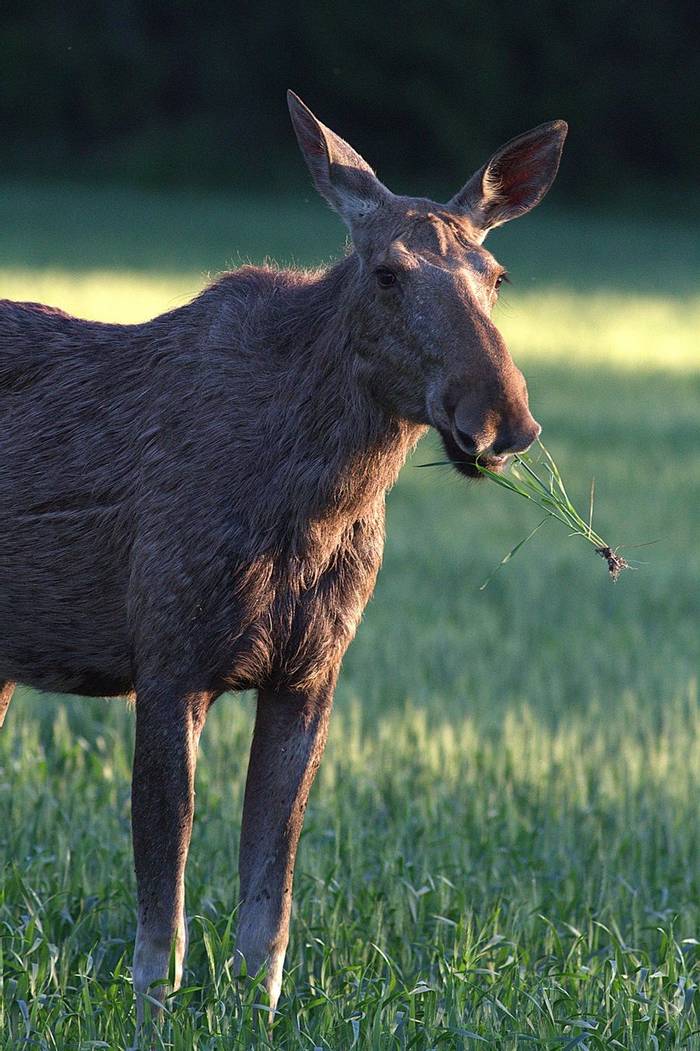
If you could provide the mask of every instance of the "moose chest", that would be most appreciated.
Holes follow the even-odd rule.
[[[330,474],[326,464],[314,475],[283,456],[261,453],[254,465],[245,459],[240,444],[230,449],[223,440],[207,444],[193,432],[187,479],[173,465],[178,461],[161,439],[151,445],[144,460],[143,485],[138,501],[138,524],[132,549],[128,615],[135,647],[134,664],[147,676],[161,678],[166,670],[178,680],[214,690],[239,690],[280,686],[303,690],[340,663],[374,587],[383,550],[385,493],[406,453],[400,448],[386,469],[376,470],[369,456],[360,469]],[[225,433],[241,439],[232,426]],[[302,467],[314,462],[307,456]]]
[[[380,512],[349,525],[331,546],[318,540],[301,553],[266,556],[244,568],[237,574],[234,586],[238,601],[231,611],[232,622],[240,618],[234,642],[226,654],[226,686],[237,689],[274,685],[292,689],[305,689],[337,667],[354,635],[374,587],[381,560],[384,536],[382,507]]]

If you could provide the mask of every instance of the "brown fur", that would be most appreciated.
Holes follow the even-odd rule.
[[[487,229],[534,206],[555,176],[565,128],[548,124],[502,148],[449,205],[391,195],[357,154],[292,97],[290,106],[299,142],[318,188],[348,223],[356,249],[329,270],[307,272],[248,267],[224,276],[188,305],[139,326],[86,322],[37,304],[0,303],[0,725],[16,680],[45,690],[92,694],[137,694],[132,822],[140,909],[133,982],[139,993],[165,974],[173,943],[178,983],[185,951],[184,870],[192,821],[196,746],[209,706],[223,690],[259,689],[259,708],[247,785],[242,837],[239,954],[250,972],[267,962],[270,999],[276,1004],[287,937],[294,858],[309,789],[322,752],[336,674],[377,578],[384,538],[384,499],[409,451],[429,424],[437,427],[459,470],[472,476],[477,454],[498,468],[507,452],[527,447],[539,430],[528,410],[526,387],[489,316],[501,267],[481,245]]]

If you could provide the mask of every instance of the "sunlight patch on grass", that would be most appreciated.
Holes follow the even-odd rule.
[[[523,363],[534,360],[567,361],[573,364],[599,364],[626,369],[662,369],[676,371],[700,371],[700,296],[683,301],[671,297],[571,291],[551,288],[528,293],[511,292],[493,315],[516,359]],[[187,302],[217,275],[193,272],[171,275],[133,271],[0,269],[0,295],[4,298],[42,302],[55,306],[81,317],[110,322],[137,323]]]
[[[208,283],[208,276],[200,274],[164,275],[124,271],[90,270],[82,271],[58,270],[0,269],[0,297],[19,301],[40,302],[59,308],[76,316],[99,321],[123,323],[139,323],[186,303]]]
[[[515,356],[524,361],[535,359],[568,361],[572,364],[601,363],[608,367],[658,369],[681,371],[700,369],[700,296],[683,301],[670,297],[607,293],[578,293],[574,291],[551,289],[512,295],[495,313],[494,318]]]
[[[526,703],[513,703],[490,729],[474,712],[444,717],[437,696],[430,709],[410,704],[392,712],[372,710],[344,685],[327,752],[308,811],[296,882],[295,916],[282,998],[271,1042],[256,1033],[251,992],[232,980],[237,831],[245,774],[245,754],[252,714],[240,699],[221,697],[205,729],[200,756],[195,833],[187,881],[191,940],[184,989],[169,1002],[166,1048],[360,1048],[372,1050],[442,1047],[466,1050],[465,1032],[492,1048],[571,1047],[581,1030],[610,1036],[587,1047],[693,1048],[698,1028],[694,1004],[698,975],[695,800],[700,789],[700,719],[695,682],[665,695],[656,711],[629,689],[553,721]],[[128,831],[129,766],[134,717],[123,704],[40,697],[22,691],[0,743],[0,785],[6,865],[0,922],[5,954],[4,1003],[8,1046],[125,1047],[134,1031],[128,964],[133,950],[133,882]]]

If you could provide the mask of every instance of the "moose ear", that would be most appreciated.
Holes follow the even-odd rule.
[[[548,191],[556,176],[568,127],[566,122],[559,120],[543,124],[509,141],[496,152],[484,167],[477,171],[447,206],[451,210],[468,215],[485,236],[490,229],[525,214],[537,205]]]
[[[349,225],[373,212],[390,194],[361,156],[347,143],[319,121],[291,89],[287,95],[291,119],[302,154],[310,171],[317,190]]]

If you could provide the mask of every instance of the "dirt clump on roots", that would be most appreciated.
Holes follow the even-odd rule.
[[[608,546],[595,547],[596,552],[608,563],[608,570],[613,582],[616,582],[622,571],[628,568],[629,564],[619,553]]]

